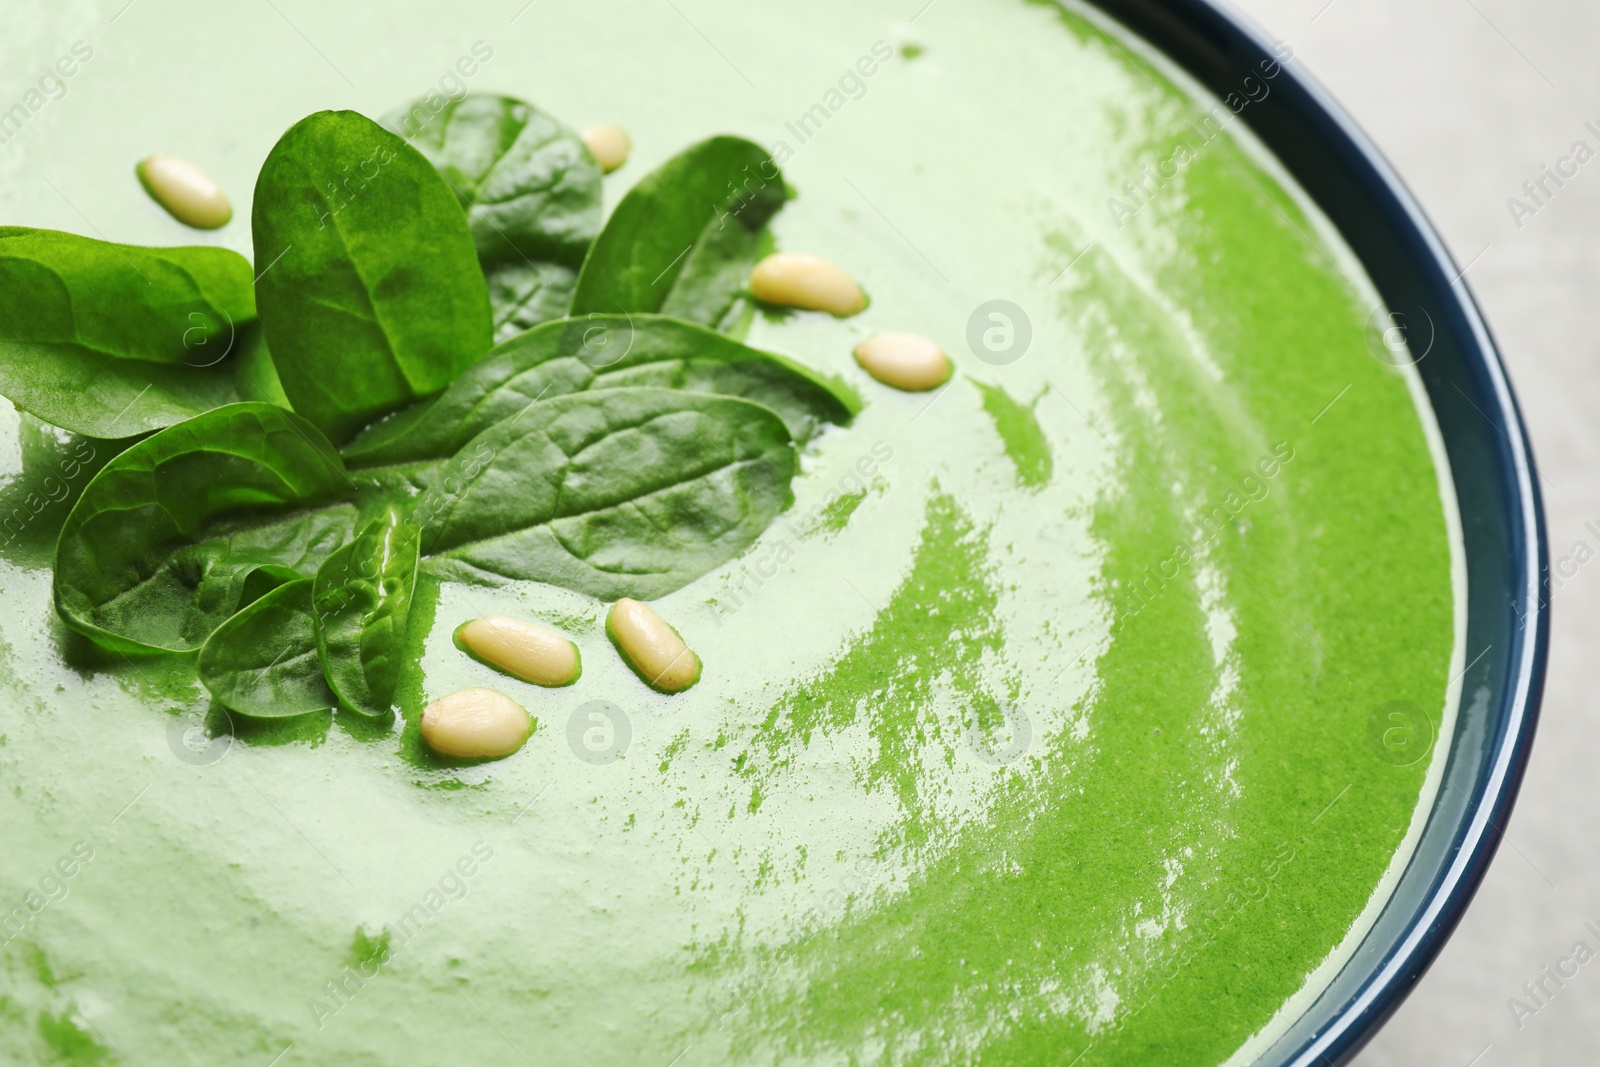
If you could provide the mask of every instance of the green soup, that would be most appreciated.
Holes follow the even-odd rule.
[[[220,243],[249,255],[249,191],[267,150],[295,119],[330,106],[378,115],[430,88],[516,94],[575,125],[615,121],[633,134],[634,158],[606,181],[607,203],[685,144],[724,131],[769,145],[798,194],[774,223],[778,246],[846,264],[873,298],[862,316],[762,315],[748,341],[854,383],[867,408],[807,447],[794,505],[747,554],[655,604],[705,662],[700,684],[676,697],[647,690],[607,644],[603,603],[549,586],[426,584],[402,729],[326,714],[267,729],[210,708],[189,661],[130,661],[92,650],[55,619],[48,571],[57,528],[110,447],[1,414],[0,818],[7,848],[0,870],[0,1058],[13,1063],[501,1064],[940,1063],[1221,1064],[1281,1035],[1360,939],[1409,853],[1441,770],[1431,739],[1451,733],[1464,617],[1458,523],[1443,452],[1417,376],[1368,335],[1379,299],[1336,232],[1249,135],[1239,114],[1274,88],[1272,67],[1219,103],[1120,29],[1023,0],[891,5],[819,0],[796,10],[723,0],[211,5],[192,0],[87,1],[12,12],[0,51],[0,220],[146,244]],[[425,702],[467,685],[498,687],[531,710],[538,728],[522,752],[501,762],[451,767],[426,755],[415,722]],[[491,613],[560,627],[580,646],[585,673],[571,689],[540,690],[494,673],[453,647],[456,626]],[[213,235],[184,230],[145,197],[131,167],[153,150],[194,159],[233,195],[236,220]],[[850,350],[875,330],[909,330],[940,340],[958,369],[943,391],[898,394],[861,374]]]

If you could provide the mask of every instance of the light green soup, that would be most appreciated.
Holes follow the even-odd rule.
[[[635,158],[605,182],[608,205],[649,169],[699,137],[727,131],[772,147],[798,194],[774,225],[779,248],[825,254],[859,276],[873,303],[855,320],[804,314],[758,318],[749,342],[851,380],[868,402],[860,418],[808,447],[793,507],[747,555],[656,604],[705,661],[700,685],[674,698],[646,690],[608,646],[601,603],[545,586],[430,591],[402,728],[381,731],[329,715],[269,731],[208,709],[189,665],[98,656],[56,622],[48,594],[54,531],[107,448],[1,414],[0,653],[0,1059],[13,1063],[278,1064],[944,1063],[1219,1064],[1282,1031],[1370,921],[1433,794],[1434,753],[1386,749],[1369,726],[1395,700],[1424,709],[1434,736],[1450,732],[1460,615],[1455,503],[1416,376],[1374,358],[1367,333],[1377,297],[1335,235],[1233,116],[1121,32],[1024,0],[776,4],[729,0],[208,4],[193,0],[12,5],[0,20],[0,112],[20,101],[25,117],[0,130],[0,220],[152,245],[217,241],[249,255],[249,196],[260,161],[293,120],[327,107],[378,114],[435,86],[521,95],[575,126],[614,121],[632,132]],[[539,723],[525,750],[502,762],[449,768],[422,753],[414,724],[422,703],[466,685],[496,686],[526,705]],[[580,684],[547,692],[495,674],[452,647],[455,626],[483,613],[525,616],[568,631],[584,655]],[[143,194],[131,168],[153,150],[196,160],[234,196],[235,221],[213,235],[184,230]],[[910,330],[940,340],[958,367],[946,390],[902,395],[863,376],[850,349],[873,330]],[[93,56],[41,91],[40,77],[80,40]]]

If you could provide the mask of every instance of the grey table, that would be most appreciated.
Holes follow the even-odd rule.
[[[1595,817],[1600,795],[1600,562],[1600,373],[1600,30],[1600,3],[1575,0],[1236,0],[1260,26],[1294,46],[1296,62],[1331,90],[1386,154],[1432,218],[1466,275],[1500,343],[1533,437],[1547,509],[1555,573],[1554,636],[1543,718],[1526,782],[1496,861],[1463,922],[1417,990],[1357,1061],[1362,1067],[1600,1064],[1600,841]]]

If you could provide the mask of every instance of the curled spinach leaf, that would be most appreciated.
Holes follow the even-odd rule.
[[[157,430],[238,398],[229,373],[213,367],[231,353],[256,316],[250,263],[229,250],[205,247],[153,248],[115,244],[50,230],[0,226],[0,394],[43,421],[96,438],[121,438]]]
[[[284,391],[295,410],[333,439],[342,441],[374,419],[437,392],[481,357],[493,342],[487,289],[464,214],[448,184],[423,156],[389,131],[353,111],[314,113],[286,132],[266,159],[256,185],[252,220],[255,255],[263,267],[256,289],[265,334]]]
[[[394,509],[370,524],[349,544],[329,556],[317,573],[313,590],[316,652],[323,673],[342,705],[371,718],[389,718],[406,652],[407,629],[418,569],[421,530],[402,521],[399,511]]]
[[[215,629],[244,605],[285,581],[311,577],[326,557],[350,538],[357,518],[352,485],[330,443],[304,419],[269,404],[243,403],[223,407],[161,431],[117,455],[89,483],[67,517],[57,544],[53,590],[58,611],[68,625],[103,645],[127,652],[191,651],[202,646]]]
[[[423,546],[438,574],[473,580],[517,579],[546,582],[605,599],[623,596],[651,599],[668,594],[743,551],[792,500],[791,483],[798,459],[784,421],[765,407],[737,399],[654,388],[616,388],[574,394],[537,403],[475,438],[443,469],[418,503],[413,521],[423,526]]]
[[[301,579],[284,584],[259,598],[219,626],[202,647],[198,661],[199,677],[217,701],[237,713],[256,718],[285,718],[328,709],[336,702],[319,666],[312,608],[312,579]]]
[[[547,323],[498,346],[440,396],[375,425],[344,448],[345,460],[356,465],[374,465],[449,457],[480,433],[538,400],[591,389],[650,386],[740,397],[769,407],[783,419],[796,441],[810,440],[826,424],[847,424],[861,408],[859,397],[845,384],[825,377],[783,357],[753,349],[703,327],[655,315],[592,316]]]
[[[601,177],[598,165],[576,134],[531,105],[509,97],[475,93],[445,104],[437,114],[421,100],[385,116],[385,125],[403,137],[437,167],[466,209],[469,226],[489,291],[496,340],[503,340],[545,321],[565,315],[585,256],[601,225]]]
[[[742,294],[754,265],[770,246],[764,228],[785,202],[788,194],[780,170],[766,151],[748,140],[726,136],[711,138],[684,151],[641,180],[619,203],[585,259],[573,300],[571,315],[656,312],[719,329],[738,330],[747,319]]]

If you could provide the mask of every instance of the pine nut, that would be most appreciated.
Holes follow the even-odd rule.
[[[198,167],[186,161],[169,155],[153,154],[136,165],[136,174],[147,193],[180,222],[197,229],[218,229],[232,219],[232,210],[229,200],[217,182]]]
[[[886,332],[873,335],[854,350],[856,361],[871,376],[882,383],[903,391],[926,391],[942,385],[949,380],[952,372],[951,362],[938,344],[924,337],[909,333]]]
[[[694,685],[700,678],[702,663],[672,627],[649,607],[635,600],[624,598],[615,603],[608,614],[606,625],[607,634],[632,669],[651,687],[664,693],[677,693]]]
[[[428,746],[442,755],[460,758],[499,758],[511,755],[521,748],[533,731],[534,725],[526,710],[510,698],[494,690],[485,688],[466,688],[434,701],[423,710],[419,729]]]
[[[850,317],[866,308],[867,300],[859,285],[841,266],[820,257],[803,253],[776,253],[761,260],[754,269],[749,284],[750,294],[763,303],[827,312],[837,317]]]
[[[578,134],[598,163],[603,173],[611,173],[625,164],[630,156],[632,145],[628,134],[619,126],[608,124],[598,124],[586,127]]]
[[[575,683],[581,674],[581,661],[577,647],[560,633],[532,623],[500,616],[491,616],[470,621],[457,628],[454,635],[457,646],[474,658],[502,672],[533,684],[548,687],[563,687]]]

